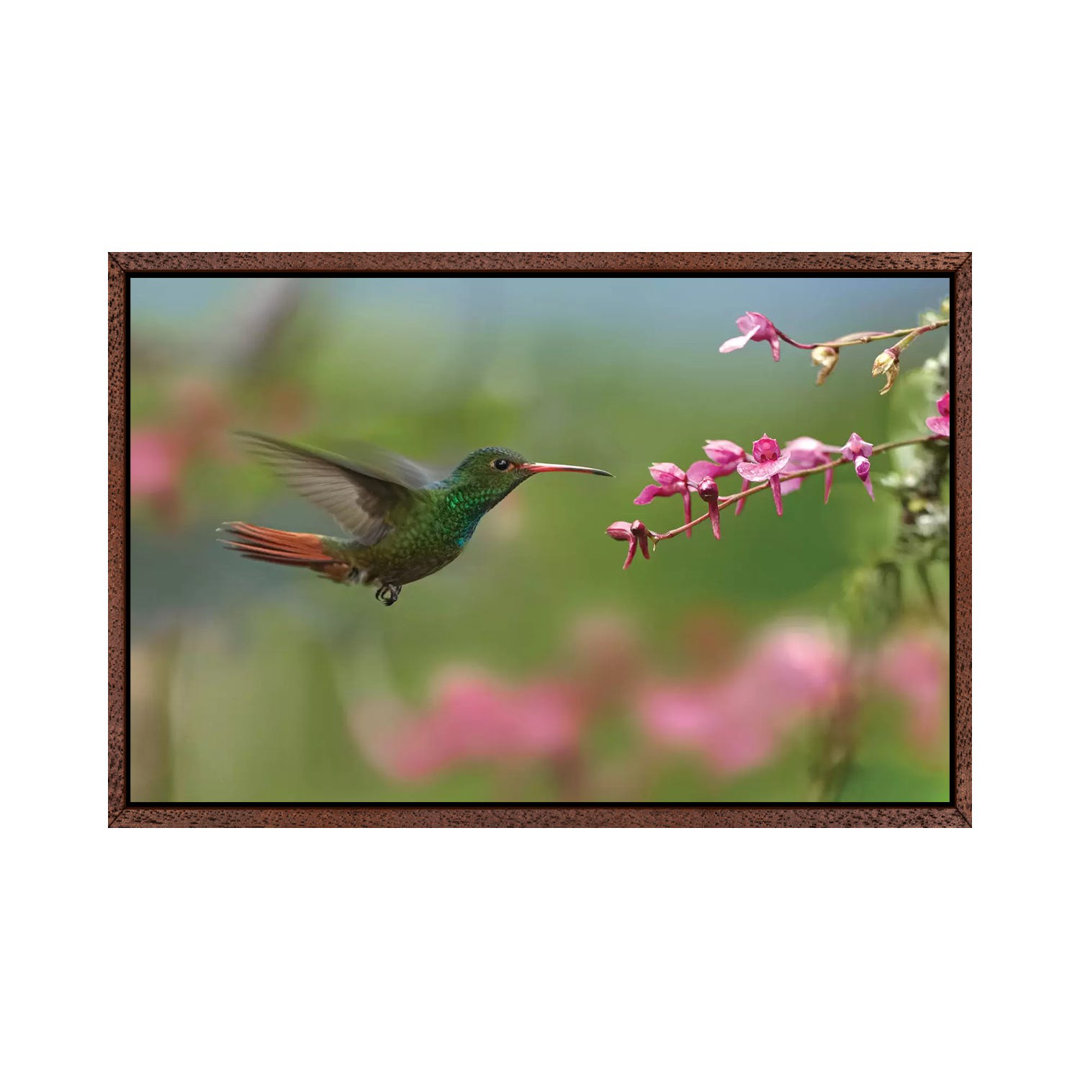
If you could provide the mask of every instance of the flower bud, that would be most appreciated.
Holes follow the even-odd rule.
[[[698,482],[698,492],[700,496],[708,505],[710,521],[715,539],[720,540],[720,527],[718,501],[719,495],[715,480],[710,476],[706,476]]]
[[[825,380],[836,366],[839,358],[839,351],[831,346],[822,345],[814,348],[811,352],[811,359],[813,364],[822,368],[817,377],[817,385],[823,385]]]
[[[884,395],[891,389],[898,375],[900,366],[900,348],[893,346],[886,349],[875,358],[872,369],[872,376],[885,375],[886,383],[880,394]]]
[[[708,501],[711,499],[715,501],[718,496],[718,489],[714,479],[710,477],[704,477],[698,484],[698,491],[703,500]]]

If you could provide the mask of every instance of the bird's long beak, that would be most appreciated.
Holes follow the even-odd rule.
[[[610,477],[614,475],[604,470],[581,466],[535,462],[526,463],[521,467],[531,473],[552,472],[558,471],[584,473]]]

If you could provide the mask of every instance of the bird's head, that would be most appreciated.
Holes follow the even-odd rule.
[[[543,472],[576,472],[607,476],[613,475],[605,471],[590,467],[532,462],[516,451],[503,447],[484,447],[470,453],[457,467],[452,475],[456,483],[503,495],[507,494],[529,477]]]

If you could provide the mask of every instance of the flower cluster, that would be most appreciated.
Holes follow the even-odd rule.
[[[777,440],[765,434],[754,442],[750,454],[730,439],[707,440],[703,447],[707,460],[696,461],[684,470],[672,462],[654,463],[650,470],[654,483],[646,485],[634,501],[637,505],[647,504],[660,497],[678,496],[683,503],[684,525],[665,533],[655,533],[640,520],[614,522],[607,529],[608,536],[630,544],[623,569],[629,567],[637,551],[650,558],[650,546],[684,532],[690,536],[693,526],[708,519],[716,540],[721,538],[720,511],[734,503],[736,516],[741,512],[747,497],[767,489],[771,491],[777,515],[783,515],[783,497],[801,487],[803,477],[821,472],[825,474],[824,500],[828,502],[832,486],[833,470],[849,462],[873,500],[874,495],[870,472],[875,447],[854,431],[844,445],[829,445],[807,435],[790,441],[782,449]],[[740,491],[721,496],[716,480],[736,473],[742,480]],[[696,493],[708,509],[695,519],[692,512],[692,493]],[[894,443],[877,449],[890,449],[904,443]]]
[[[820,368],[816,382],[821,386],[838,364],[840,350],[846,347],[895,338],[899,338],[895,345],[889,346],[875,358],[871,371],[872,376],[884,375],[886,382],[881,394],[888,393],[897,379],[900,369],[902,353],[921,335],[948,325],[949,306],[946,300],[938,313],[927,313],[921,326],[893,331],[861,331],[848,334],[828,342],[801,343],[781,331],[767,316],[759,312],[748,312],[735,320],[741,335],[725,340],[719,347],[719,352],[723,354],[741,349],[753,341],[768,342],[774,362],[780,361],[780,342],[783,341],[796,348],[810,351],[812,364]]]

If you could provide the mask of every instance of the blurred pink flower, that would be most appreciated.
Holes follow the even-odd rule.
[[[879,685],[895,694],[907,707],[908,729],[914,741],[924,749],[932,749],[939,738],[947,715],[948,661],[944,643],[935,637],[920,632],[911,632],[884,645],[879,653],[874,673]]]
[[[627,569],[632,562],[636,551],[640,548],[645,559],[651,558],[648,546],[648,531],[641,520],[637,519],[632,523],[625,521],[617,521],[608,526],[606,530],[608,535],[617,540],[624,540],[629,542],[628,554],[622,568]]]
[[[759,312],[748,312],[743,316],[738,317],[735,322],[742,335],[727,340],[719,348],[719,353],[727,353],[742,348],[750,341],[768,341],[771,349],[774,362],[780,360],[780,341],[777,329],[769,319]]]
[[[871,465],[870,460],[873,450],[873,445],[866,442],[854,431],[841,451],[841,456],[846,461],[853,462],[857,476],[862,480],[866,489],[872,500],[875,498],[870,473]]]
[[[755,484],[767,479],[771,486],[777,513],[783,515],[782,498],[779,474],[785,469],[790,459],[790,451],[781,451],[776,440],[764,435],[753,443],[753,461],[738,463],[737,470],[744,480]]]
[[[926,424],[930,431],[939,436],[945,438],[950,437],[950,395],[948,391],[936,402],[939,415],[927,418]]]
[[[707,743],[716,726],[716,686],[710,683],[693,686],[681,684],[657,685],[643,691],[640,704],[645,729],[666,744],[699,748]]]
[[[812,716],[831,710],[839,701],[848,679],[843,653],[822,627],[778,627],[762,638],[737,667],[717,679],[693,684],[655,685],[645,690],[640,700],[644,728],[662,743],[699,749],[719,772],[737,772],[761,765],[773,755],[785,733]]]
[[[579,696],[572,686],[555,680],[542,680],[512,688],[485,673],[458,670],[444,673],[435,690],[432,705],[409,722],[367,740],[368,750],[376,764],[389,774],[402,779],[421,779],[457,764],[472,761],[528,760],[555,757],[575,748],[585,713]]]
[[[130,489],[133,497],[150,497],[172,495],[178,486],[181,466],[181,460],[175,441],[165,433],[151,429],[133,430],[130,437]]]

